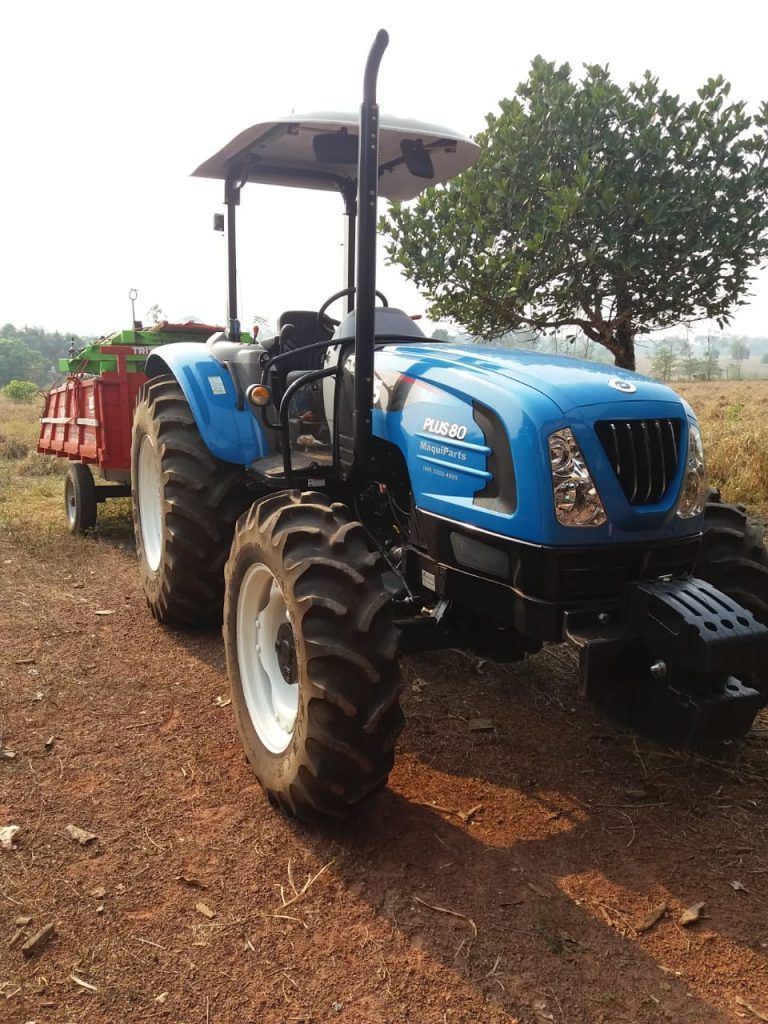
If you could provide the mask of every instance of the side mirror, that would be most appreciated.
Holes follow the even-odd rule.
[[[427,179],[434,179],[434,169],[430,153],[425,149],[422,140],[403,139],[400,144],[402,156],[409,172],[416,177]]]
[[[358,136],[349,134],[343,127],[340,131],[331,133],[318,134],[313,137],[313,148],[316,160],[322,164],[353,165],[357,163],[358,155]]]

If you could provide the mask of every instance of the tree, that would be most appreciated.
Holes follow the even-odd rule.
[[[671,380],[678,359],[678,355],[671,343],[667,342],[657,346],[653,355],[651,365],[651,374],[655,377],[663,381],[667,381]]]
[[[38,384],[44,383],[46,376],[46,362],[42,356],[17,339],[0,338],[0,388],[12,380],[31,380]]]
[[[8,382],[2,389],[4,394],[12,401],[19,403],[30,403],[38,393],[38,387],[35,383],[28,381],[14,379]]]
[[[741,379],[741,363],[750,356],[750,349],[743,338],[735,338],[730,345],[731,358],[736,364],[736,373],[737,379]]]
[[[0,338],[11,339],[22,342],[29,349],[41,354],[50,368],[54,367],[58,358],[66,356],[71,344],[76,350],[83,347],[92,338],[58,332],[47,332],[43,328],[34,326],[26,326],[19,328],[8,322],[0,328]]]
[[[722,377],[722,370],[719,364],[719,351],[713,342],[712,336],[708,334],[704,340],[704,354],[703,359],[705,379],[709,381]]]
[[[762,355],[761,359],[761,363],[764,364],[768,364],[768,352],[767,352]]]
[[[684,379],[689,381],[693,379],[695,373],[700,367],[700,362],[695,355],[690,336],[687,332],[680,344],[680,363],[682,372]]]
[[[768,252],[768,102],[753,119],[742,104],[728,102],[730,87],[721,76],[709,80],[688,103],[662,89],[650,73],[624,90],[611,80],[607,67],[587,65],[582,81],[573,81],[569,65],[556,66],[537,56],[526,81],[487,118],[487,129],[476,138],[482,150],[478,162],[452,182],[426,190],[411,207],[393,202],[380,227],[389,236],[388,255],[426,295],[433,319],[455,319],[474,334],[489,338],[523,326],[539,330],[575,326],[612,353],[618,366],[635,367],[634,338],[648,330],[708,318],[725,325],[750,285],[752,271]]]
[[[491,343],[508,348],[513,348],[527,350],[542,350],[542,344],[548,340],[537,332],[524,329],[508,331],[498,337],[490,338],[477,338],[473,339],[476,343],[481,344]]]

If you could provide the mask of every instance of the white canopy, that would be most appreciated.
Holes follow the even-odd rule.
[[[346,131],[357,136],[360,118],[353,114],[333,112],[319,112],[302,115],[292,114],[279,120],[255,125],[242,132],[221,150],[194,170],[194,176],[223,179],[241,162],[248,167],[247,181],[306,188],[337,191],[343,183],[353,181],[356,176],[356,166],[318,162],[313,144],[314,137],[319,134]],[[449,129],[412,120],[381,115],[379,119],[379,195],[390,200],[409,200],[432,185],[450,180],[471,165],[479,156],[479,147],[471,140]],[[421,143],[430,156],[434,171],[432,178],[416,177],[407,168],[401,147],[404,140]]]

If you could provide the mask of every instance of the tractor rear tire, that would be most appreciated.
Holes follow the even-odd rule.
[[[696,576],[714,585],[752,612],[758,621],[768,626],[768,551],[765,546],[763,526],[747,517],[744,506],[724,503],[718,490],[711,490],[706,503],[702,546],[695,570]],[[762,669],[752,674],[745,682],[762,692],[764,703],[768,703],[768,670]]]
[[[137,551],[146,599],[153,616],[162,623],[181,626],[202,626],[221,623],[224,588],[224,570],[237,518],[252,499],[247,494],[243,469],[214,458],[201,438],[188,403],[178,382],[169,374],[147,381],[139,395],[133,422],[131,471],[133,515]]]
[[[91,530],[95,527],[97,519],[97,501],[96,488],[92,473],[88,466],[81,463],[74,463],[69,466],[65,480],[65,492],[64,497],[66,517],[69,531],[75,534],[84,534]]]
[[[292,491],[275,494],[259,501],[239,520],[226,570],[224,635],[228,672],[238,731],[248,760],[273,805],[304,820],[345,817],[386,784],[404,719],[399,702],[402,684],[397,658],[399,635],[393,621],[390,595],[381,580],[381,555],[372,547],[364,527],[352,518],[346,507],[318,493]]]

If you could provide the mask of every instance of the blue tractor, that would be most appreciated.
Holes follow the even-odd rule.
[[[717,742],[744,735],[768,695],[768,558],[758,529],[707,489],[701,434],[692,410],[666,386],[636,374],[568,358],[428,340],[415,322],[375,288],[376,196],[407,200],[469,167],[479,153],[475,143],[444,127],[379,116],[375,83],[388,35],[380,32],[367,59],[360,117],[334,113],[294,115],[246,129],[194,173],[224,180],[229,295],[228,328],[206,342],[169,344],[150,354],[132,429],[132,490],[138,554],[147,602],[157,620],[177,626],[222,621],[232,701],[246,756],[273,803],[298,817],[345,816],[386,783],[403,723],[399,655],[405,651],[463,647],[503,661],[517,660],[548,642],[570,641],[579,651],[582,692],[633,728],[675,745]],[[235,219],[243,187],[251,182],[338,191],[346,211],[346,286],[317,309],[283,312],[274,338],[244,336],[238,318]],[[340,299],[347,306],[340,322],[327,312]]]

